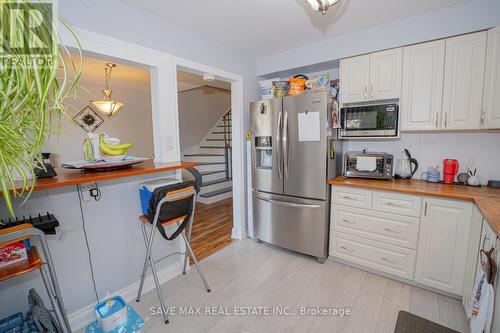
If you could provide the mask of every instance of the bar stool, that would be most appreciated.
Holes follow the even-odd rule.
[[[153,222],[145,215],[139,216],[144,240],[146,248],[146,254],[138,292],[136,302],[139,302],[141,297],[148,266],[151,267],[153,278],[162,310],[165,324],[169,324],[163,293],[162,293],[155,264],[175,253],[168,255],[157,260],[154,259],[152,253],[152,247],[155,234],[158,229],[164,238],[170,241],[181,235],[186,246],[187,251],[180,254],[185,254],[183,269],[183,274],[186,274],[188,252],[191,257],[203,282],[207,292],[211,291],[207,281],[201,269],[190,244],[191,233],[194,217],[196,198],[197,193],[193,186],[170,191],[159,201],[156,207]],[[181,200],[190,200],[191,209],[189,209],[175,217],[166,221],[159,221],[159,217],[161,209],[168,205]],[[175,223],[179,228],[170,236],[166,236],[164,228]],[[149,233],[149,237],[147,237],[146,225],[150,225],[151,229]]]
[[[71,328],[66,314],[62,296],[61,295],[53,262],[45,235],[41,230],[35,228],[30,224],[27,223],[0,230],[0,247],[11,243],[28,239],[37,238],[40,240],[43,256],[44,257],[40,257],[37,247],[33,246],[28,251],[28,256],[27,260],[13,264],[0,268],[0,281],[6,280],[18,276],[34,271],[38,269],[40,272],[54,312],[59,325],[64,333],[68,332],[71,333]]]

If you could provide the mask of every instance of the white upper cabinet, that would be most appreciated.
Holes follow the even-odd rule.
[[[369,69],[370,61],[370,55],[365,55],[341,60],[341,65],[340,82],[342,82],[341,99],[343,103],[348,103],[363,102],[368,100]]]
[[[421,221],[419,240],[418,245],[415,281],[423,285],[457,295],[462,295],[464,276],[472,215],[472,204],[468,202],[429,198],[424,198],[423,205],[423,214]]]
[[[438,40],[436,41],[408,46],[403,49],[403,73],[401,107],[401,130],[434,130],[440,128],[440,121],[442,102],[445,50],[445,40]]]
[[[402,48],[398,48],[370,54],[370,81],[369,92],[370,100],[399,99],[401,95],[402,65]]]
[[[486,46],[487,38],[487,31],[479,32],[446,39],[446,46],[445,69],[443,99],[443,115],[441,121],[441,125],[442,129],[479,129],[480,125],[485,65]]]
[[[399,99],[401,94],[402,48],[399,48],[341,60],[341,66],[340,80],[342,84],[341,95],[341,103],[347,103],[365,102],[368,101],[390,99]]]
[[[482,128],[495,129],[500,128],[500,26],[488,31],[487,44],[486,66],[484,86],[483,105],[483,112],[481,120]]]

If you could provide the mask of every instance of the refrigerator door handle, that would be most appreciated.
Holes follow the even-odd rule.
[[[263,201],[270,203],[279,205],[287,207],[306,208],[318,208],[322,207],[320,205],[310,204],[301,204],[286,202],[271,199],[260,197],[262,196],[256,195],[256,198]]]
[[[280,111],[278,115],[278,123],[276,131],[276,139],[277,137],[276,144],[277,151],[276,153],[277,159],[277,163],[278,175],[281,180],[283,178],[282,173],[282,147],[281,140],[282,120],[282,111]]]
[[[284,178],[287,179],[288,177],[289,157],[289,150],[288,129],[288,114],[286,110],[284,110],[284,118],[283,123],[284,121],[283,132],[283,149],[284,169]]]

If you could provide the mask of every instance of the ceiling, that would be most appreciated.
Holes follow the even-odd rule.
[[[210,81],[204,81],[201,75],[193,74],[188,72],[177,70],[177,82],[178,92],[181,92],[187,90],[193,89],[204,86],[209,86],[222,89],[229,90],[231,89],[230,84],[231,83],[218,80]]]
[[[203,1],[191,0],[175,1],[153,0],[121,0],[158,15],[172,22],[254,56],[263,56],[363,29],[408,17],[422,14],[465,2],[470,0],[341,0],[336,6],[329,9],[326,15],[313,11],[304,0],[217,0]]]

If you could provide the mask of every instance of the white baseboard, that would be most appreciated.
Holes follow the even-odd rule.
[[[95,307],[97,303],[92,303],[68,315],[68,317],[72,331],[77,331],[87,326],[88,324],[96,319],[95,312]],[[158,276],[160,284],[162,284],[181,274],[182,274],[182,267],[183,261],[179,259],[179,261],[158,271]],[[120,295],[125,301],[130,303],[135,302],[140,281],[138,280],[132,284],[108,296],[110,297]],[[145,280],[143,288],[143,295],[155,288],[155,286],[152,275],[148,275]]]

